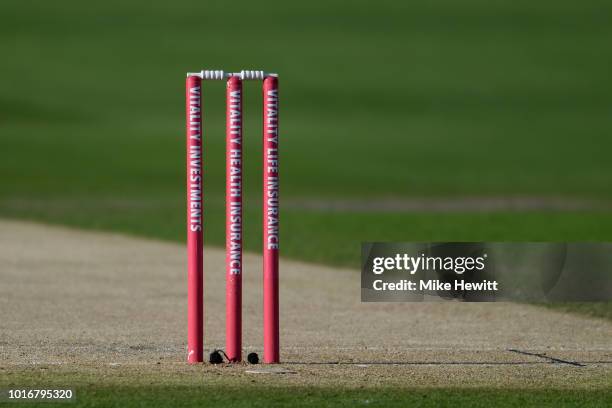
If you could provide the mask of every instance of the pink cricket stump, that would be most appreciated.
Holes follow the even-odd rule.
[[[188,286],[188,346],[187,361],[192,364],[203,361],[203,209],[202,180],[203,176],[202,109],[202,83],[201,78],[194,76],[188,76],[186,83],[186,162],[187,214]]]
[[[280,362],[279,343],[279,208],[278,131],[278,78],[274,76],[267,76],[263,82],[263,197],[263,267],[264,313],[264,363],[276,363]]]
[[[241,362],[242,334],[242,233],[242,208],[243,204],[242,191],[242,79],[232,75],[227,81],[226,106],[226,351],[227,357],[232,362]]]

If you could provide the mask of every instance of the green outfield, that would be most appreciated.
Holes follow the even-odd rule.
[[[604,391],[594,392],[547,390],[437,389],[398,389],[394,388],[378,390],[319,388],[302,388],[298,387],[282,389],[267,387],[234,388],[175,386],[153,386],[131,387],[121,386],[119,387],[95,387],[76,389],[76,400],[80,406],[95,407],[132,407],[155,406],[192,407],[217,407],[221,406],[236,407],[351,407],[359,406],[376,407],[403,407],[409,406],[430,407],[462,406],[479,407],[553,407],[566,406],[599,407],[609,402],[610,394]],[[46,407],[65,406],[65,403],[42,402],[37,404],[19,403],[19,407]]]
[[[557,387],[542,388],[536,385],[521,388],[485,387],[475,385],[466,387],[447,387],[414,385],[401,388],[377,383],[375,378],[371,378],[372,383],[359,386],[339,387],[324,380],[318,387],[296,384],[293,376],[275,378],[259,374],[245,377],[236,372],[223,376],[193,366],[181,369],[162,363],[162,369],[139,371],[138,365],[128,365],[121,374],[119,368],[98,368],[104,375],[97,371],[91,372],[91,367],[79,367],[79,372],[69,369],[43,365],[26,373],[17,368],[9,377],[12,382],[26,389],[35,387],[43,381],[47,387],[64,388],[70,383],[78,406],[93,407],[140,407],[144,406],[203,407],[354,407],[358,406],[377,407],[457,407],[461,406],[480,407],[598,407],[609,404],[612,392],[608,386],[591,388],[589,379],[564,390]],[[65,406],[66,403],[55,404],[48,402],[30,404],[22,402],[17,406]],[[411,378],[407,378],[406,383],[410,384]]]
[[[282,193],[285,200],[346,198],[351,199],[424,197],[553,197],[610,202],[612,198],[610,149],[612,84],[607,67],[612,63],[612,51],[605,45],[612,34],[612,6],[600,1],[535,4],[531,2],[445,1],[404,4],[400,2],[352,2],[350,7],[335,1],[297,5],[240,3],[231,14],[221,3],[189,2],[108,2],[92,5],[63,2],[61,6],[41,1],[27,7],[21,2],[9,1],[0,6],[4,80],[0,82],[0,215],[132,232],[173,240],[183,240],[184,172],[184,73],[206,67],[260,67],[280,72],[282,92]],[[612,219],[608,205],[605,211],[505,213],[426,214],[338,213],[284,209],[283,240],[286,256],[349,265],[360,239],[477,239],[604,240],[612,238]],[[224,85],[210,82],[205,88],[206,188],[209,244],[222,244]],[[258,249],[257,212],[260,200],[260,88],[255,84],[246,85],[246,163],[247,249]]]
[[[0,6],[0,53],[3,57],[0,85],[0,217],[33,220],[176,241],[185,241],[185,185],[184,73],[204,69],[264,69],[280,73],[281,185],[281,241],[283,257],[357,268],[361,241],[463,240],[612,241],[612,78],[612,3],[598,0],[545,2],[468,0],[344,2],[334,0],[299,2],[118,1],[86,3],[74,0],[58,2],[4,0]],[[217,82],[204,84],[206,243],[219,246],[224,244],[224,84]],[[396,390],[376,393],[371,406],[400,406],[406,397],[423,406],[457,405],[477,395],[482,406],[501,406],[597,404],[610,393],[585,395],[572,391],[530,391],[520,395],[508,390],[446,390],[433,393]],[[251,252],[261,248],[261,90],[256,83],[245,84],[245,247]],[[473,205],[455,211],[407,210],[353,205],[379,199],[401,202],[424,199],[442,203],[465,199],[518,199],[544,204],[523,210]],[[202,403],[199,391],[141,387],[139,392],[126,387],[117,394],[123,406],[150,404],[180,394],[184,405]],[[364,390],[304,390],[304,406],[357,405],[369,398]],[[104,389],[91,388],[82,398],[89,404],[116,404]],[[610,318],[612,305],[564,307],[563,309]],[[236,398],[218,395],[218,402],[250,401],[255,391],[241,391]],[[292,390],[284,390],[274,402],[296,405]],[[336,210],[326,204],[343,199],[349,211]]]

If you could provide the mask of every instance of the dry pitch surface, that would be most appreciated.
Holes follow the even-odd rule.
[[[86,383],[131,384],[257,383],[275,385],[308,385],[360,387],[376,386],[571,388],[610,388],[612,383],[612,322],[565,314],[520,304],[466,304],[451,302],[391,304],[361,304],[358,272],[284,260],[281,264],[281,332],[283,364],[279,366],[219,365],[188,366],[184,363],[186,344],[186,251],[182,245],[109,234],[89,232],[5,220],[0,223],[0,386],[28,379],[48,384],[77,379]],[[207,351],[224,345],[224,252],[218,248],[205,249],[205,339]],[[247,253],[244,274],[244,352],[262,351],[262,316],[261,257]]]

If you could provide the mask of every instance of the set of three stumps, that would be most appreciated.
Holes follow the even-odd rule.
[[[279,352],[279,221],[278,112],[279,102],[277,74],[251,70],[232,73],[216,70],[205,70],[197,73],[188,73],[186,81],[186,140],[187,216],[188,286],[188,342],[187,359],[189,363],[203,362],[204,313],[203,300],[203,288],[204,184],[203,162],[205,158],[202,93],[202,82],[208,80],[225,80],[227,84],[226,101],[226,254],[225,260],[226,292],[226,344],[225,353],[229,362],[242,362],[242,306],[243,190],[243,145],[242,141],[243,119],[243,80],[261,80],[263,85],[263,269],[264,363],[278,363],[280,359]]]

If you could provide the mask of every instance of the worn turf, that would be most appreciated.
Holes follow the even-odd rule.
[[[359,278],[353,270],[282,260],[281,307],[282,364],[278,366],[220,365],[185,365],[185,320],[184,247],[178,244],[11,221],[0,221],[0,305],[5,316],[0,322],[0,387],[71,387],[76,389],[78,403],[84,405],[167,403],[169,398],[186,405],[199,403],[214,390],[207,403],[234,405],[250,403],[265,404],[269,393],[274,394],[272,404],[286,404],[296,398],[295,404],[349,404],[362,399],[382,404],[398,404],[426,394],[436,403],[470,400],[481,394],[494,405],[517,404],[599,403],[610,389],[612,370],[610,343],[612,322],[568,314],[520,304],[467,304],[455,302],[396,304],[363,304],[355,288]],[[207,249],[205,259],[206,352],[224,345],[223,250]],[[260,256],[248,253],[245,257],[244,290],[244,351],[261,353],[262,334]]]

